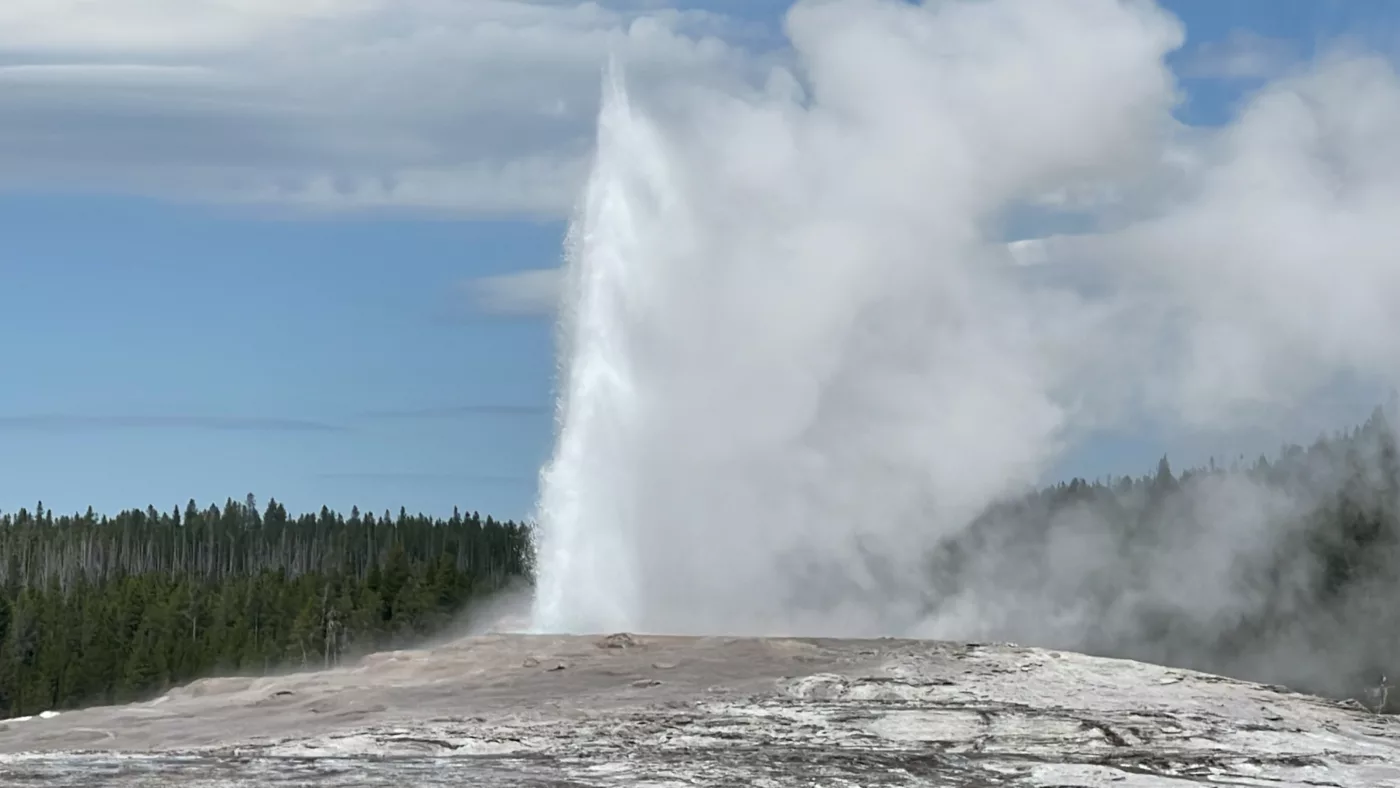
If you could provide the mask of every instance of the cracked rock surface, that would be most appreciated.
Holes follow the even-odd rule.
[[[1055,786],[1400,786],[1400,722],[1361,709],[1272,687],[1127,661],[1003,645],[969,645],[927,641],[653,637],[616,634],[605,638],[507,635],[472,637],[433,649],[372,655],[354,667],[280,677],[200,680],[149,703],[91,709],[0,725],[0,784],[8,786],[446,786],[450,785],[551,786]]]

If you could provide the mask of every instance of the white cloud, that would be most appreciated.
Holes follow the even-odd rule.
[[[21,0],[0,5],[0,186],[53,183],[220,200],[277,202],[315,209],[422,208],[463,212],[566,215],[586,168],[601,67],[610,51],[657,78],[703,82],[747,68],[750,59],[714,35],[728,30],[725,20],[702,13],[628,6],[512,0],[111,0],[97,4],[75,0]]]
[[[573,206],[590,154],[601,66],[611,51],[628,63],[634,91],[651,85],[760,84],[766,67],[792,53],[747,51],[748,23],[702,11],[680,11],[642,0],[567,2],[560,0],[54,0],[15,0],[0,5],[0,186],[62,185],[240,202],[270,202],[314,210],[424,209],[474,214],[566,215]],[[1233,77],[1273,74],[1293,56],[1286,43],[1239,31],[1226,40],[1199,46],[1185,68],[1191,73]],[[1092,182],[1060,184],[1037,199],[1064,206],[1121,198]]]

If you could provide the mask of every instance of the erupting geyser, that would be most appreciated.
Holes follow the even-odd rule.
[[[1397,382],[1393,359],[1400,356],[1400,270],[1392,263],[1397,237],[1400,83],[1388,65],[1368,58],[1333,58],[1261,89],[1227,128],[1186,130],[1172,115],[1180,94],[1164,57],[1184,41],[1179,22],[1149,3],[1108,0],[905,3],[892,0],[815,0],[796,4],[786,19],[791,59],[762,78],[688,85],[630,84],[615,65],[605,79],[593,171],[569,237],[568,286],[560,328],[561,374],[557,447],[542,476],[533,627],[541,631],[960,636],[1072,630],[1065,620],[1086,574],[1118,559],[1090,523],[1071,529],[1036,593],[994,601],[1011,562],[936,600],[927,598],[929,550],[1002,497],[1040,479],[1065,447],[1122,417],[1151,415],[1159,426],[1212,430],[1255,425],[1341,376]],[[1231,589],[1232,551],[1266,549],[1235,534],[1227,512],[1208,535],[1220,572],[1201,587]],[[1007,248],[1012,238],[1054,227],[1095,228],[1093,234]]]
[[[633,121],[616,65],[610,65],[598,127],[597,159],[582,210],[570,234],[567,294],[560,326],[561,386],[558,417],[562,426],[553,463],[543,472],[540,510],[543,533],[536,546],[539,570],[533,613],[535,630],[549,632],[606,631],[631,627],[636,613],[632,546],[629,534],[627,474],[632,471],[625,444],[635,431],[638,414],[628,343],[631,339],[627,317],[637,301],[639,245],[635,235],[645,204],[633,204],[646,181],[642,167],[664,165],[646,127]]]
[[[1089,61],[1079,56],[1080,42],[1037,29],[1051,14],[1018,7],[1025,25],[985,50],[943,62],[930,56],[928,36],[962,50],[1007,4],[954,4],[939,12],[898,3],[802,3],[787,23],[804,79],[775,70],[762,90],[684,87],[641,109],[630,99],[617,66],[606,77],[593,173],[569,239],[569,287],[561,331],[562,376],[559,443],[542,480],[535,628],[542,630],[869,634],[908,631],[925,614],[923,558],[935,540],[961,526],[997,496],[1035,480],[1055,447],[1065,412],[1053,393],[1073,364],[1047,364],[1046,339],[1035,321],[1067,305],[1018,284],[1005,245],[988,236],[990,220],[1018,198],[1133,157],[1167,108],[1172,82],[1159,57],[1180,39],[1176,27],[1156,13],[1117,9],[1114,27],[1132,43]],[[1046,65],[1007,80],[996,62]],[[1055,86],[1076,88],[1068,99],[1048,100]],[[1021,123],[1021,112],[1047,122]]]

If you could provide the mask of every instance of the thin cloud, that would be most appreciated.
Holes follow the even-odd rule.
[[[532,269],[500,275],[476,278],[463,283],[469,310],[476,314],[503,316],[546,316],[555,314],[562,296],[564,273],[562,268]]]
[[[146,87],[170,84],[193,84],[206,87],[222,80],[218,72],[205,68],[193,66],[174,66],[132,63],[128,64],[27,64],[0,66],[0,84],[13,86],[30,85],[60,86],[65,85],[105,85],[116,87],[128,85]]]
[[[359,414],[359,418],[367,420],[391,420],[436,419],[476,416],[515,416],[547,414],[552,407],[541,405],[487,404],[454,405],[404,409],[396,409],[369,411]]]
[[[1282,75],[1299,60],[1300,53],[1293,42],[1264,36],[1248,30],[1235,29],[1224,40],[1203,42],[1187,55],[1181,69],[1182,76],[1194,78],[1232,80],[1271,79]]]
[[[108,0],[98,7],[79,0],[18,0],[0,9],[0,157],[0,188],[46,187],[86,188],[311,212],[410,210],[478,216],[565,216],[586,174],[592,122],[598,106],[597,75],[608,53],[616,53],[658,78],[681,75],[700,82],[755,70],[758,61],[726,39],[745,40],[744,25],[705,11],[681,11],[640,3],[555,2],[551,0],[348,0],[310,4],[255,0],[237,3],[192,3],[175,0]]]
[[[189,415],[153,416],[124,415],[43,414],[0,416],[0,430],[60,432],[107,430],[180,429],[251,432],[258,431],[283,432],[332,432],[344,430],[341,426],[319,421],[294,418]]]
[[[490,475],[432,472],[367,472],[329,472],[316,474],[316,479],[356,481],[375,483],[380,482],[402,483],[407,482],[458,482],[474,484],[509,485],[534,484],[537,479],[533,476]]]

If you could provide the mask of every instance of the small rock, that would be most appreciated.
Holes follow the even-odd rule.
[[[567,665],[562,662],[556,664],[552,667],[548,668],[548,672],[561,671],[566,669]]]
[[[622,649],[634,647],[640,645],[639,641],[632,635],[624,632],[612,634],[600,639],[597,643],[598,647],[610,649]]]
[[[661,685],[664,682],[654,679],[642,679],[632,682],[632,687],[652,687]]]
[[[673,669],[677,666],[675,663],[663,662],[655,662],[651,665],[653,669],[662,670],[668,670]]]
[[[530,656],[525,658],[522,663],[522,667],[529,668],[537,667],[540,663],[538,659],[532,656]]]

